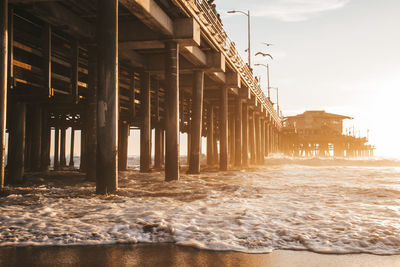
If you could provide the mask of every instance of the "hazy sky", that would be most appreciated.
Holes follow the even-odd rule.
[[[279,102],[285,116],[300,113],[307,109],[319,109],[351,116],[356,119],[345,122],[345,128],[355,126],[356,132],[360,131],[366,137],[368,128],[371,143],[377,146],[376,154],[387,156],[400,156],[399,126],[395,117],[400,114],[400,1],[396,0],[261,0],[216,0],[217,10],[221,14],[224,26],[228,34],[242,53],[243,58],[247,60],[247,56],[244,51],[247,47],[247,17],[240,14],[227,14],[226,11],[233,9],[245,10],[249,9],[251,13],[252,53],[252,63],[266,63],[267,59],[253,56],[257,51],[270,52],[275,60],[269,60],[271,86],[279,88]],[[254,67],[255,74],[262,76],[262,84],[265,84],[265,68]],[[271,47],[263,46],[262,42],[274,43]],[[276,96],[272,95],[273,102]]]

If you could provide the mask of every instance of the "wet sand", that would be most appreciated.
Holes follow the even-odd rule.
[[[314,253],[306,251],[298,251],[280,250],[267,254],[249,254],[237,252],[223,252],[204,250],[170,244],[139,244],[131,245],[122,244],[118,245],[86,246],[46,246],[24,247],[0,247],[0,266],[123,266],[218,266],[253,266],[284,267],[288,266],[303,267],[315,267],[319,266],[338,267],[370,266],[375,267],[393,267],[400,266],[400,255],[384,256],[365,254],[335,255]]]

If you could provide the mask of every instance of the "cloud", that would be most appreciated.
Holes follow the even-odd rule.
[[[273,18],[278,20],[291,22],[298,21],[305,21],[323,12],[333,10],[339,9],[348,4],[350,0],[271,0],[267,1],[263,0],[255,0],[251,1],[241,1],[234,4],[231,2],[231,7],[235,5],[237,8],[250,9],[252,13],[252,16],[265,17]]]

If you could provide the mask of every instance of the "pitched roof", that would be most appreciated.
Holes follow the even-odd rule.
[[[345,119],[354,119],[351,117],[337,114],[329,113],[328,113],[323,110],[312,110],[308,111],[305,111],[304,113],[293,116],[289,116],[286,118],[294,118],[298,119],[306,117],[310,117],[317,118],[315,117],[321,118],[340,119],[344,120]]]

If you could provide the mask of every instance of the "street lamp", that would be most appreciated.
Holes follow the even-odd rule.
[[[269,64],[255,64],[255,66],[262,66],[266,67],[267,75],[267,85],[268,97],[270,100],[270,85],[269,70]]]
[[[247,13],[243,11],[237,10],[231,10],[226,12],[231,14],[236,13],[240,13],[246,15],[248,18],[248,50],[247,48],[248,56],[248,62],[250,69],[251,67],[251,53],[250,36],[250,12],[251,11],[247,10]]]
[[[270,87],[270,89],[275,89],[277,93],[277,111],[279,117],[279,91],[278,87]]]

